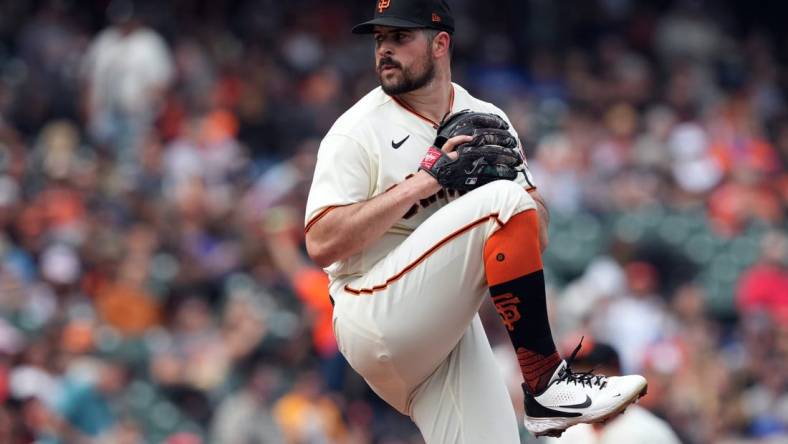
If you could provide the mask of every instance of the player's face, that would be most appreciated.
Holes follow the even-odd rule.
[[[424,87],[435,77],[435,67],[432,55],[430,40],[425,32],[411,29],[384,27],[376,27],[374,34],[376,45],[376,70],[379,81],[385,93],[392,95],[403,94]]]

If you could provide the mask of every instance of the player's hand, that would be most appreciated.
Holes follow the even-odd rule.
[[[473,140],[473,136],[464,135],[460,135],[451,138],[447,140],[441,149],[449,157],[453,160],[457,158],[458,154],[454,150],[461,144],[469,142]]]
[[[421,168],[413,177],[413,183],[415,187],[417,198],[421,199],[426,198],[438,192],[442,188],[435,177]],[[469,142],[474,139],[471,136],[461,135],[448,139],[443,145],[440,151],[444,154],[452,161],[457,160],[458,154],[454,150],[463,143]],[[431,150],[437,150],[435,146],[428,148]]]

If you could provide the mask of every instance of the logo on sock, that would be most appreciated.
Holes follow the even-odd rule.
[[[496,310],[500,316],[504,324],[509,331],[513,331],[515,323],[521,319],[521,315],[517,306],[520,302],[519,298],[515,297],[510,293],[506,293],[492,298],[496,308]]]

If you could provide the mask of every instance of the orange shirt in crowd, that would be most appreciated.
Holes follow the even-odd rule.
[[[322,357],[329,357],[336,353],[337,347],[333,331],[332,318],[333,307],[330,302],[328,291],[329,280],[327,275],[320,269],[313,267],[304,267],[295,274],[292,285],[298,296],[303,302],[315,314],[315,321],[313,327],[313,344]]]

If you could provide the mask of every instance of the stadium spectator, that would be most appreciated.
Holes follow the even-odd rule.
[[[173,62],[168,46],[157,32],[143,25],[132,0],[112,0],[107,9],[107,19],[112,25],[98,34],[87,49],[82,68],[84,72],[87,122],[89,130],[97,143],[109,145],[116,150],[120,160],[127,163],[135,162],[137,146],[155,120],[162,97],[173,77]]]

